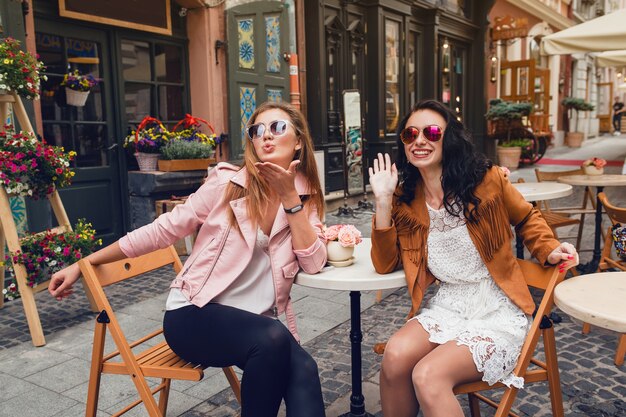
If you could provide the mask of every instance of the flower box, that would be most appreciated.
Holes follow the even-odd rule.
[[[186,159],[164,160],[158,160],[158,167],[159,171],[169,172],[176,171],[206,170],[210,164],[214,164],[216,162],[214,158],[208,158],[204,159]]]

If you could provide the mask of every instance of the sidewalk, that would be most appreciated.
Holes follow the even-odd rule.
[[[90,312],[84,293],[80,289],[71,299],[58,304],[45,293],[38,294],[36,299],[47,341],[47,346],[36,348],[32,346],[20,301],[8,302],[0,314],[0,417],[71,417],[84,415],[91,350],[94,314]],[[594,328],[587,336],[580,335],[580,325],[561,312],[563,322],[556,326],[557,346],[564,399],[565,415],[574,417],[591,416],[626,416],[626,372],[613,364],[618,334]],[[349,411],[350,380],[349,299],[348,292],[318,290],[295,286],[292,295],[303,345],[318,362],[328,417],[334,417]],[[382,303],[375,303],[375,292],[364,292],[361,301],[362,310],[364,395],[368,412],[381,416],[377,381],[381,359],[370,350],[373,344],[385,340],[402,325],[409,308],[409,298],[404,287],[395,291],[385,291]],[[127,336],[131,338],[160,327],[171,274],[164,271],[156,271],[121,288],[113,287],[109,294]],[[208,368],[203,381],[196,383],[176,381],[172,383],[168,416],[236,416],[239,409],[220,370]],[[541,170],[573,169],[561,161],[584,159],[594,156],[623,161],[626,156],[626,136],[595,139],[578,150],[563,148],[549,150],[545,159],[556,160],[555,165],[537,165]],[[102,384],[98,416],[108,416],[134,397],[134,387],[128,377],[104,375]],[[544,384],[534,384],[532,389],[521,391],[513,407],[522,416],[550,416],[549,400]],[[335,217],[336,209],[327,214],[327,223],[353,223],[369,237],[371,224],[371,214],[358,214],[356,218]],[[605,190],[611,200],[621,206],[626,206],[626,191],[613,187]],[[535,182],[534,167],[524,167],[512,173],[512,182],[521,177]],[[585,245],[592,246],[593,224],[590,218],[584,227]],[[563,200],[562,205],[579,202],[582,197],[578,189],[574,195]],[[139,406],[128,416],[146,416],[145,410]],[[621,173],[621,167],[608,166],[606,173]],[[588,260],[591,253],[583,251],[582,262]],[[107,351],[112,350],[109,341]]]

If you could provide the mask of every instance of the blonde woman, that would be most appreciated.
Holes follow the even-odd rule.
[[[300,112],[288,104],[268,103],[261,104],[252,115],[246,130],[247,141],[242,167],[222,163],[210,171],[206,182],[182,205],[156,219],[153,223],[131,232],[117,242],[89,256],[89,260],[96,265],[129,257],[135,257],[169,245],[199,228],[195,245],[181,272],[171,283],[164,321],[164,332],[167,342],[178,355],[189,361],[215,367],[235,365],[242,369],[242,417],[276,417],[282,398],[290,417],[324,417],[324,408],[317,366],[312,357],[300,346],[289,296],[294,276],[300,268],[309,273],[318,273],[326,263],[326,251],[320,218],[323,214],[324,202],[314,158],[312,141],[306,121]],[[50,293],[59,300],[70,294],[79,276],[79,267],[75,264],[53,275],[49,288]],[[287,328],[276,318],[286,313]]]

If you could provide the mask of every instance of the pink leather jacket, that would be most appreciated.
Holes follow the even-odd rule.
[[[202,307],[226,289],[250,262],[256,240],[257,232],[247,215],[245,198],[227,202],[222,201],[229,180],[246,188],[248,171],[227,163],[220,163],[216,168],[210,170],[206,182],[181,205],[176,206],[172,212],[164,213],[152,223],[130,232],[119,241],[120,247],[126,256],[135,257],[170,245],[200,228],[192,252],[186,261],[182,270],[171,284],[170,288],[179,288],[192,304]],[[326,264],[326,248],[320,219],[313,205],[308,205],[310,222],[318,234],[318,238],[309,248],[302,250],[293,250],[287,216],[280,206],[269,237],[269,252],[275,291],[275,304],[273,311],[275,316],[285,313],[289,330],[299,340],[289,294],[295,277],[300,268],[309,273],[318,273]],[[298,175],[294,184],[299,195],[309,195],[307,183],[302,175]],[[229,224],[228,205],[233,209],[239,232]]]

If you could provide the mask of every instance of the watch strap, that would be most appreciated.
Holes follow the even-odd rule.
[[[288,214],[293,214],[298,212],[302,210],[303,208],[303,204],[299,204],[291,208],[284,208],[284,211]]]

